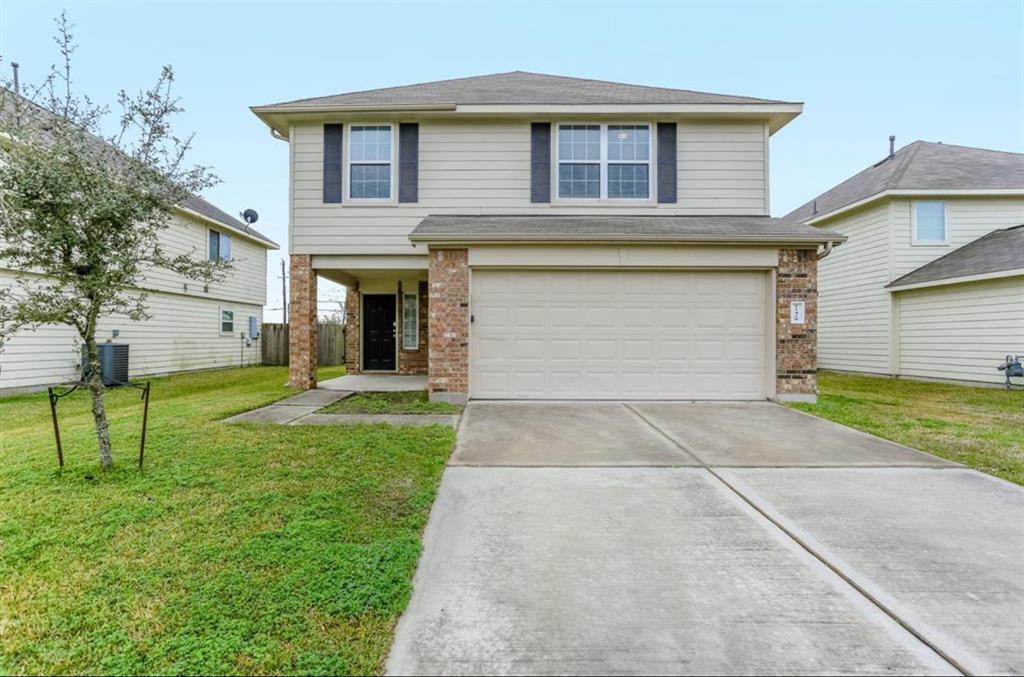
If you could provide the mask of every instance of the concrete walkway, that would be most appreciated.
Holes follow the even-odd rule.
[[[324,381],[318,384],[319,389],[353,392],[397,392],[420,391],[427,389],[427,376],[421,375],[361,374],[359,375],[347,375]]]
[[[386,670],[393,674],[649,674],[824,673],[1020,674],[1024,669],[1024,489],[901,446],[774,405],[471,403],[464,415],[457,448],[432,511],[410,605],[400,622]]]
[[[442,425],[454,428],[458,425],[459,415],[409,415],[387,414],[351,414],[317,413],[326,406],[352,395],[352,391],[333,390],[318,388],[303,392],[291,397],[251,411],[228,418],[224,423],[260,423],[298,425],[343,425],[385,423],[396,426],[419,426]]]

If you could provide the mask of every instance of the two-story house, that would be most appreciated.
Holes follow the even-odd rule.
[[[315,386],[316,279],[320,276],[347,286],[348,366],[350,373],[426,374],[433,399],[813,399],[816,394],[816,274],[818,257],[844,238],[797,222],[769,218],[769,140],[802,111],[798,103],[515,72],[292,101],[252,109],[290,149],[291,384],[299,389]]]
[[[199,257],[230,259],[234,265],[224,280],[207,285],[162,269],[149,268],[141,287],[148,293],[146,304],[150,318],[142,322],[111,314],[98,319],[97,342],[128,345],[127,366],[129,378],[195,370],[260,363],[259,334],[266,297],[267,251],[279,247],[265,235],[196,195],[180,204],[169,228],[159,234],[161,245],[167,254],[184,254]],[[44,325],[31,330],[26,328],[0,344],[0,392],[15,392],[75,381],[81,377],[82,344],[77,331],[65,325]],[[0,261],[0,288],[17,288],[16,278],[29,272],[11,269],[9,262]],[[13,93],[5,90],[7,108],[0,109],[0,115],[10,115]],[[32,106],[33,115],[46,116],[45,110]]]
[[[1024,158],[1021,154],[918,141],[896,150],[890,138],[890,155],[798,208],[786,217],[845,235],[850,240],[820,264],[819,276],[819,366],[853,372],[967,381],[1004,382],[1004,376],[995,368],[1009,354],[1024,354],[1024,227]]]

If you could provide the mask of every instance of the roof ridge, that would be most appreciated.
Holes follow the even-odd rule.
[[[434,85],[444,83],[461,81],[484,77],[510,74],[523,71],[505,71],[497,73],[483,74],[451,78],[447,78],[416,83],[410,83],[358,90],[339,92],[331,94],[308,97],[281,102],[269,105],[282,105],[293,104],[318,99],[367,93],[399,88],[417,86]]]
[[[941,146],[988,152],[1015,155],[1024,155],[1024,153],[1019,152],[988,148],[976,146],[969,146],[961,144],[957,144],[941,142],[937,142],[921,140],[918,140],[913,143],[924,144],[934,146]]]
[[[271,106],[279,106],[299,104],[306,102],[336,97],[364,94],[413,87],[429,86],[462,81],[519,74],[564,80],[569,80],[627,87],[631,87],[668,92],[679,92],[709,96],[717,96],[744,99],[750,102],[767,103],[799,103],[787,101],[716,92],[621,82],[617,81],[597,79],[520,70],[513,70],[494,73],[489,73],[421,82],[402,84],[358,90],[339,92],[331,94],[307,97],[266,105]]]
[[[726,96],[764,102],[781,103],[795,103],[781,100],[768,99],[727,93],[698,90],[633,83],[629,83],[612,80],[561,75],[528,71],[517,70],[510,72],[563,79],[567,79],[604,84],[608,84],[672,92],[683,92],[716,96]],[[496,76],[508,73],[497,73]]]
[[[889,188],[896,188],[899,184],[908,169],[913,162],[924,141],[917,140],[905,148],[912,148],[900,166],[896,170],[892,179],[889,183]]]

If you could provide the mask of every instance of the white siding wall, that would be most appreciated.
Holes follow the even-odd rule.
[[[111,341],[130,344],[129,369],[132,377],[190,370],[259,363],[260,357],[258,342],[243,350],[239,333],[248,330],[248,316],[255,316],[262,324],[262,306],[158,292],[154,292],[147,300],[151,319],[143,322],[133,322],[122,317],[106,317],[100,321],[96,337],[101,342]],[[36,387],[77,380],[79,374],[80,340],[70,327],[47,325],[34,331],[23,330],[0,348],[0,390]],[[235,326],[233,335],[221,335],[219,323],[221,308],[235,310]],[[0,285],[10,284],[14,276],[8,271],[0,270]],[[111,338],[114,328],[120,331],[118,338]]]
[[[267,251],[265,247],[256,244],[228,231],[194,218],[183,216],[175,218],[172,226],[160,234],[161,243],[169,255],[190,254],[203,260],[207,255],[209,229],[219,230],[232,237],[231,243],[234,266],[227,278],[222,282],[211,285],[208,292],[204,292],[203,285],[165,270],[155,269],[147,273],[145,287],[158,290],[210,299],[221,299],[263,305],[266,299]]]
[[[407,234],[428,214],[546,213],[609,214],[616,213],[762,215],[768,213],[767,132],[764,122],[679,122],[677,147],[678,203],[670,205],[592,206],[530,203],[530,123],[526,121],[424,121],[420,122],[419,202],[414,204],[364,205],[322,203],[323,124],[292,127],[292,187],[291,252],[314,254],[422,254],[408,243]]]
[[[911,241],[911,219],[912,199],[898,198],[893,200],[892,213],[893,280],[982,236],[995,230],[1024,223],[1024,198],[1014,197],[957,197],[941,198],[937,197],[928,199],[944,200],[946,204],[947,228],[950,244],[946,246],[912,246]]]
[[[120,336],[112,340],[130,344],[130,369],[132,377],[180,371],[258,363],[260,358],[259,347],[255,344],[240,354],[240,331],[248,331],[248,316],[255,316],[262,324],[262,309],[266,296],[266,248],[232,234],[232,254],[236,264],[225,281],[213,285],[205,292],[202,284],[161,270],[150,270],[146,277],[144,287],[153,291],[147,302],[152,319],[136,323],[123,318],[109,317],[101,320],[97,336],[101,342],[111,337],[112,329],[120,330]],[[29,388],[74,380],[78,377],[80,341],[72,328],[46,325],[34,331],[24,330],[0,348],[0,389]],[[190,253],[202,258],[207,255],[208,226],[202,220],[181,215],[160,237],[167,254]],[[231,337],[219,334],[219,312],[221,307],[235,310],[235,331]],[[6,287],[13,284],[16,274],[0,266],[0,286]]]
[[[857,212],[825,226],[850,238],[819,263],[818,348],[819,366],[824,368],[889,374],[890,310],[889,294],[884,288],[890,280],[889,251],[889,207],[883,203]]]
[[[1024,277],[1018,277],[899,292],[899,349],[900,371],[902,375],[1000,383],[1005,379],[996,367],[1006,355],[1024,353]]]

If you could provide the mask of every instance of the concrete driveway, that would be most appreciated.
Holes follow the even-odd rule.
[[[1019,487],[844,427],[772,404],[602,403],[472,403],[463,418],[458,443],[429,522],[412,601],[401,620],[387,667],[392,674],[575,674],[872,673],[983,674],[1024,672],[1024,492]]]

